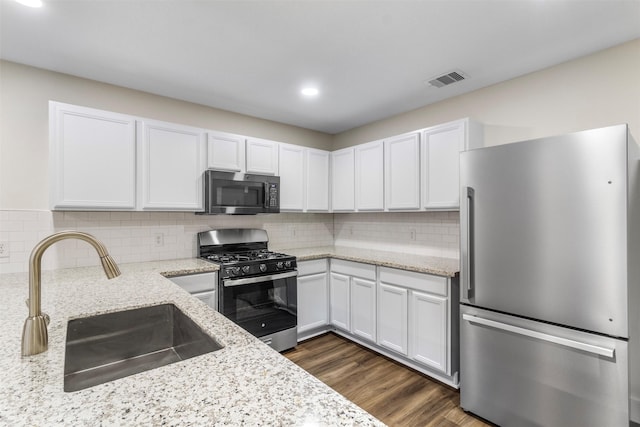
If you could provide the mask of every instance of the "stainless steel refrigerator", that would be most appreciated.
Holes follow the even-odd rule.
[[[629,339],[638,339],[638,322],[629,322],[633,310],[640,310],[640,258],[639,151],[625,124],[564,135],[461,152],[461,255],[460,384],[462,408],[501,426],[629,426]]]

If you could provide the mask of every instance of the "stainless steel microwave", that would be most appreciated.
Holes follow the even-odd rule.
[[[203,214],[243,214],[280,213],[280,178],[275,176],[206,170],[204,174],[204,197],[205,205]]]

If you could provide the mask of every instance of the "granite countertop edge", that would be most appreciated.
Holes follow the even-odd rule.
[[[87,267],[45,271],[42,275],[42,307],[51,317],[49,328],[49,347],[46,352],[28,357],[21,357],[20,343],[23,324],[28,312],[23,302],[28,296],[28,273],[0,274],[0,292],[5,300],[0,316],[0,337],[5,344],[0,349],[0,369],[3,373],[3,385],[0,389],[0,425],[65,425],[84,426],[107,425],[179,425],[202,426],[255,425],[280,425],[385,426],[381,422],[218,313],[170,281],[166,277],[217,271],[217,266],[199,259],[184,259],[120,265],[122,275],[112,280],[107,280],[100,267]],[[68,319],[164,303],[175,304],[224,347],[220,350],[75,392],[63,392],[65,341]]]
[[[365,263],[374,265],[448,277],[454,277],[459,274],[459,260],[455,258],[450,258],[431,256],[411,253],[373,250],[355,247],[332,246],[324,247],[290,248],[279,248],[278,251],[297,256],[297,261],[309,261],[318,259],[329,258]]]

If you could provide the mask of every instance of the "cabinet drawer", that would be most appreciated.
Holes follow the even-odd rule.
[[[298,262],[297,267],[299,277],[300,276],[305,276],[314,274],[325,273],[327,272],[327,258],[305,261]]]
[[[376,280],[376,267],[373,265],[355,262],[336,259],[331,259],[331,271],[351,276],[354,276],[372,280]]]
[[[387,283],[424,292],[445,296],[448,296],[448,284],[447,278],[433,275],[383,267],[380,267],[380,282]]]
[[[200,273],[189,275],[171,277],[168,279],[181,287],[188,292],[192,294],[215,290],[217,285],[217,273],[213,272],[209,273]]]

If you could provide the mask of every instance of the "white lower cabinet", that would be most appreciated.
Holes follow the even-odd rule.
[[[350,289],[351,293],[350,297],[351,319],[351,331],[353,334],[373,342],[375,342],[376,338],[376,285],[375,281],[360,278],[352,276]]]
[[[346,275],[335,273],[332,271],[330,275],[330,318],[331,324],[341,329],[349,331],[350,327],[350,277]]]
[[[407,332],[408,318],[408,290],[403,288],[387,284],[381,283],[379,287],[378,324],[378,339],[377,343],[381,346],[389,349],[404,355],[408,355],[408,336]]]
[[[409,294],[409,317],[410,321],[409,330],[409,356],[416,361],[432,367],[448,374],[448,350],[447,345],[448,327],[447,322],[448,314],[446,297],[433,295],[411,290]]]
[[[376,341],[376,316],[377,312],[376,291],[376,267],[372,265],[335,259],[331,261],[331,285],[330,289],[331,313],[331,324],[358,337],[372,342]]]
[[[297,297],[298,305],[298,324],[297,328],[298,342],[324,332],[326,332],[329,322],[328,316],[329,310],[328,268],[326,259],[305,261],[298,263]]]

